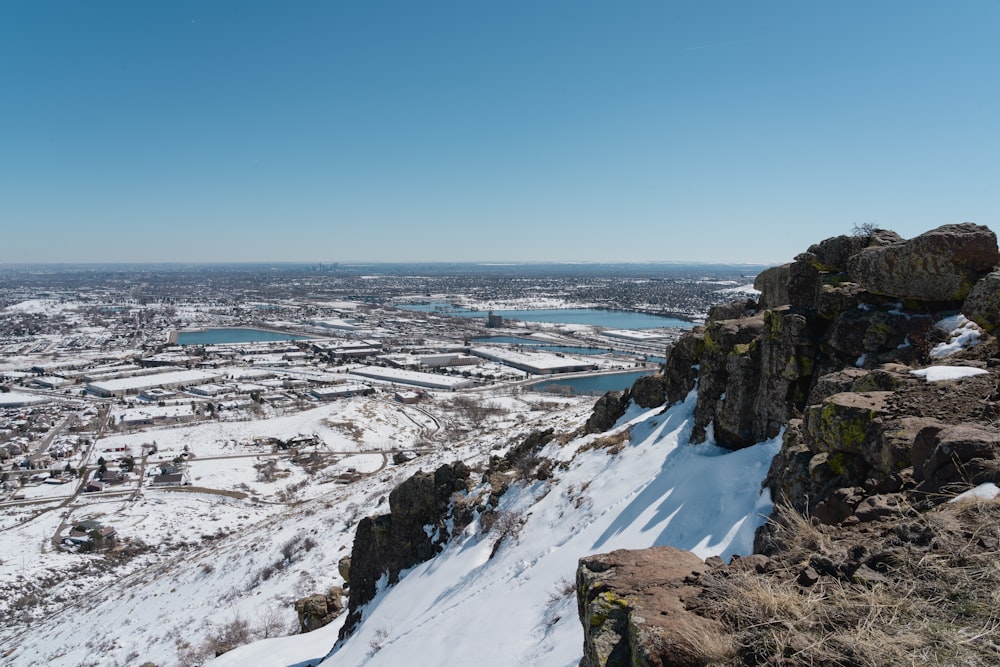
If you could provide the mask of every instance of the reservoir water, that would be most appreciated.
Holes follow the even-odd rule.
[[[562,393],[566,392],[577,395],[600,395],[610,391],[619,391],[630,387],[638,378],[653,374],[652,370],[640,371],[597,376],[552,380],[547,380],[531,385],[532,390],[543,392]]]
[[[177,344],[182,346],[187,345],[203,345],[237,343],[286,341],[293,340],[304,340],[308,337],[296,335],[251,328],[215,328],[192,332],[177,332]]]
[[[694,327],[693,323],[674,318],[635,312],[585,308],[557,309],[494,310],[493,313],[504,318],[535,322],[590,325],[616,329],[686,328]],[[399,308],[412,311],[425,312],[455,317],[472,318],[485,318],[488,312],[458,308],[446,302],[432,302],[423,304],[396,304]]]

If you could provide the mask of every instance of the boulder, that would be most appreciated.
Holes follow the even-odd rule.
[[[968,424],[959,424],[942,428],[935,426],[921,430],[913,449],[914,478],[922,483],[921,489],[928,492],[948,491],[988,482],[1000,482],[1000,432]]]
[[[298,617],[300,632],[307,633],[329,624],[343,612],[343,589],[334,586],[327,594],[318,594],[307,596],[296,601],[294,607]]]
[[[617,421],[626,413],[630,399],[630,390],[623,391],[613,391],[605,393],[595,404],[593,410],[584,427],[584,433],[597,433],[606,431],[614,426]]]
[[[761,272],[755,279],[754,288],[761,292],[759,300],[759,308],[764,309],[775,308],[789,304],[788,286],[790,278],[790,270],[791,264],[785,264],[780,266],[772,267]]]
[[[631,398],[636,404],[645,409],[649,409],[663,405],[666,400],[666,391],[667,385],[663,375],[652,375],[638,378],[632,386],[630,390],[630,394]]]
[[[856,307],[861,303],[866,293],[857,283],[847,282],[824,282],[820,284],[816,299],[816,311],[821,318],[832,320],[842,313]]]
[[[847,259],[869,245],[869,238],[864,235],[840,235],[842,236],[831,237],[809,247],[806,251],[814,257],[814,262],[817,268],[825,272],[843,272],[847,267]]]
[[[826,398],[821,404],[808,407],[805,413],[804,425],[813,449],[820,452],[835,453],[839,452],[862,455],[873,446],[878,434],[875,420],[887,413],[886,401],[892,392],[868,392],[864,393],[844,392]]]
[[[338,571],[346,584],[350,585],[350,570],[351,560],[350,556],[345,556],[338,560]]]
[[[826,374],[818,378],[811,390],[807,401],[809,405],[815,405],[820,403],[828,397],[838,393],[850,391],[854,389],[855,382],[867,376],[871,371],[855,367],[848,367],[841,370]]]
[[[996,236],[989,228],[971,223],[942,226],[908,240],[884,246],[866,248],[851,257],[847,264],[849,278],[867,291],[896,298],[932,302],[955,302],[964,300],[976,281],[1000,262]]]
[[[638,550],[621,550],[580,559],[576,577],[578,612],[584,631],[584,656],[580,663],[581,667],[630,667],[637,664],[655,667],[703,665],[707,663],[702,638],[717,637],[716,645],[724,641],[725,633],[717,621],[700,616],[689,610],[687,603],[694,600],[702,590],[695,582],[698,576],[710,570],[710,566],[689,552],[664,546]]]
[[[736,319],[756,314],[757,302],[752,299],[745,300],[735,301],[715,305],[710,307],[708,313],[707,321],[711,322],[717,320]]]
[[[993,332],[1000,323],[1000,271],[993,271],[982,278],[973,286],[961,309],[964,315],[988,332]]]

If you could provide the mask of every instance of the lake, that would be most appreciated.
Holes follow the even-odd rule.
[[[609,391],[619,391],[630,387],[640,377],[652,375],[654,371],[646,370],[612,374],[606,375],[543,381],[529,386],[533,391],[557,393],[566,392],[577,395],[601,395]]]
[[[507,319],[535,322],[588,325],[616,329],[691,328],[694,324],[680,319],[634,312],[586,308],[556,309],[494,310],[493,313]],[[396,304],[400,309],[466,318],[485,318],[488,312],[457,308],[447,302],[433,302],[424,304]]]
[[[178,332],[176,344],[181,345],[204,345],[237,343],[268,342],[298,340],[304,340],[308,337],[250,328],[213,328],[192,332]]]

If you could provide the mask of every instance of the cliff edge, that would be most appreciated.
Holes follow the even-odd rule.
[[[1000,352],[994,332],[1000,323],[1000,255],[995,234],[986,227],[967,223],[946,225],[907,240],[888,230],[869,229],[819,242],[787,264],[763,271],[756,279],[759,301],[715,307],[705,326],[683,336],[669,352],[662,384],[669,405],[697,391],[692,441],[712,439],[734,450],[782,434],[782,446],[765,480],[777,507],[769,522],[758,531],[754,555],[728,563],[663,548],[599,555],[581,560],[577,575],[578,606],[585,637],[583,665],[772,665],[1000,664],[1000,597],[1000,501],[996,500],[1000,471]]]

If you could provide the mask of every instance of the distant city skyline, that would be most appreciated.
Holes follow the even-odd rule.
[[[924,0],[824,3],[776,2],[608,3],[590,0],[504,3],[430,2],[67,2],[0,4],[0,263],[131,263],[660,262],[775,263],[787,261],[818,239],[870,223],[910,237],[942,224],[970,221],[998,229],[1000,129],[1000,2],[937,3]]]

